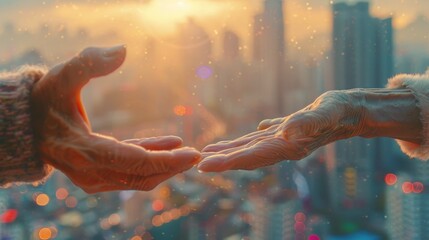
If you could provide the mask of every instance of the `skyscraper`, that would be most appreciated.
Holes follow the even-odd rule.
[[[290,239],[304,239],[305,229],[305,219],[301,222],[297,222],[295,219],[297,214],[303,215],[301,203],[298,198],[285,199],[280,202],[274,202],[267,198],[259,197],[254,197],[250,201],[254,208],[252,211],[252,223],[251,221],[252,228],[251,239],[269,239],[273,240]]]
[[[389,238],[393,240],[408,239],[429,239],[429,234],[427,230],[429,226],[429,221],[427,221],[429,212],[428,191],[425,191],[424,186],[428,182],[421,182],[421,178],[417,172],[413,171],[410,174],[406,173],[402,173],[397,177],[397,181],[386,188],[386,210],[387,222],[386,226]],[[415,160],[414,166],[423,166],[424,171],[428,169],[429,165],[427,162],[416,163],[420,160]],[[427,179],[427,171],[423,178],[423,179]]]
[[[382,87],[388,78],[393,75],[393,54],[392,23],[391,18],[385,19],[377,19],[369,14],[369,2],[359,2],[351,6],[346,3],[337,3],[333,5],[333,39],[332,44],[334,84],[336,89],[365,88],[371,88]],[[343,217],[353,220],[365,215],[373,209],[375,196],[373,184],[376,168],[376,162],[388,157],[382,147],[381,141],[353,138],[336,143],[334,154],[328,157],[329,174],[331,207]]]
[[[284,98],[283,96],[287,94],[285,88],[286,88],[284,76],[285,68],[285,37],[283,7],[283,0],[265,0],[263,13],[256,15],[254,19],[253,56],[254,64],[261,67],[261,78],[264,82],[262,91],[267,105],[272,110],[270,114],[282,115],[285,111]]]

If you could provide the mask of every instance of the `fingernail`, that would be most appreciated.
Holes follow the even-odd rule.
[[[107,57],[111,57],[115,56],[120,53],[125,49],[125,45],[119,45],[109,48],[105,49],[103,53],[104,56]]]
[[[198,164],[198,167],[197,167],[200,172],[214,172],[223,171],[223,165],[225,157],[224,155],[217,155],[215,156],[209,157],[204,159],[203,161]]]

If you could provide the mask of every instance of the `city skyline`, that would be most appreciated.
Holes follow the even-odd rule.
[[[118,42],[125,43],[133,48],[137,40],[148,36],[169,43],[168,35],[173,34],[178,23],[185,22],[188,17],[195,18],[204,28],[211,29],[208,33],[212,39],[221,39],[220,34],[223,30],[223,26],[227,26],[241,38],[245,58],[250,58],[252,53],[250,52],[253,27],[250,24],[254,15],[262,8],[263,1],[222,1],[218,2],[207,0],[196,2],[191,0],[183,1],[176,0],[172,1],[155,0],[151,1],[122,1],[110,4],[100,4],[96,1],[79,1],[72,4],[65,2],[44,1],[45,5],[37,1],[31,1],[25,6],[16,1],[1,2],[8,8],[2,8],[0,18],[0,24],[12,23],[22,32],[35,32],[44,24],[49,24],[52,34],[62,29],[67,29],[69,33],[85,28],[91,36],[115,32],[119,35],[113,37]],[[321,51],[326,52],[330,46],[331,17],[329,1],[304,1],[290,0],[284,8],[287,27],[286,43],[290,54],[304,53],[314,57],[320,56]],[[421,15],[429,19],[429,14],[421,11],[428,3],[424,1],[416,1],[412,6],[408,6],[402,1],[390,1],[387,5],[384,0],[372,1],[374,15],[383,18],[393,16],[393,23],[396,29],[402,29],[412,22]],[[219,43],[214,48],[215,57],[221,55]],[[23,14],[31,15],[32,19],[15,17]],[[151,17],[145,17],[145,12],[154,13]],[[164,25],[152,25],[152,23],[164,22]],[[157,13],[166,14],[157,17]],[[212,9],[208,14],[205,9]],[[175,14],[167,14],[174,10]],[[98,42],[89,42],[94,45]],[[129,54],[133,57],[133,51]],[[57,41],[61,39],[50,39]],[[303,25],[307,27],[299,27]]]
[[[122,1],[124,8],[114,4],[94,10],[95,15],[104,13],[105,29],[92,30],[93,19],[81,28],[58,24],[52,20],[30,29],[24,29],[18,24],[4,24],[0,34],[5,39],[0,44],[0,69],[11,69],[26,63],[50,65],[66,58],[89,43],[110,44],[126,36],[128,56],[124,66],[108,77],[91,82],[84,90],[84,101],[94,130],[121,139],[173,134],[181,136],[186,144],[200,149],[211,142],[232,138],[254,130],[260,120],[286,115],[300,109],[327,90],[361,87],[382,87],[386,79],[401,69],[412,70],[407,61],[413,59],[420,69],[429,66],[429,52],[393,51],[402,48],[394,39],[393,19],[378,16],[371,10],[379,8],[377,4],[360,3],[356,5],[320,3],[314,0],[302,6],[308,15],[319,8],[328,8],[329,17],[319,21],[332,23],[333,32],[327,32],[331,45],[316,58],[309,54],[293,55],[302,47],[291,28],[301,28],[311,32],[316,28],[310,23],[295,24],[280,19],[300,18],[289,11],[300,2],[289,0],[265,0],[243,8],[245,1],[237,1],[235,10],[224,14],[241,13],[227,21],[222,18],[209,20],[187,15],[176,22],[170,35],[161,37],[148,34],[143,30],[144,24],[134,22],[134,15],[124,21],[114,18],[134,11],[132,7],[165,4],[169,1]],[[358,239],[385,239],[390,235],[404,236],[408,225],[422,223],[425,216],[418,215],[418,207],[426,208],[424,187],[429,181],[425,174],[428,164],[407,159],[396,146],[380,147],[379,142],[352,139],[338,144],[335,151],[330,147],[321,149],[301,161],[286,161],[254,171],[231,171],[219,174],[202,174],[193,169],[180,174],[149,192],[127,191],[88,195],[76,187],[61,173],[56,173],[46,184],[37,187],[23,186],[0,191],[0,234],[32,236],[37,239],[86,239],[122,239],[143,240],[149,234],[157,239],[219,240],[228,237],[232,239],[294,238],[298,240],[343,239],[354,236]],[[94,3],[78,2],[58,5],[59,12],[69,10],[68,14],[84,14]],[[425,19],[416,17],[417,21],[410,30],[424,44],[424,34],[417,30],[425,26]],[[175,8],[192,12],[198,10],[180,1],[173,1]],[[48,8],[55,7],[52,1],[45,1]],[[403,42],[413,47],[412,38]],[[213,28],[206,21],[222,26]],[[221,1],[227,6],[232,6],[231,1]],[[11,9],[23,6],[15,2]],[[123,31],[116,28],[124,23]],[[234,23],[227,22],[242,18]]]

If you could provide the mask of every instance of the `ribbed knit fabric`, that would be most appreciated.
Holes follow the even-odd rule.
[[[429,70],[426,74],[420,75],[401,74],[396,76],[389,80],[387,87],[390,88],[406,88],[412,90],[413,93],[417,100],[417,105],[420,109],[420,118],[423,128],[422,137],[423,135],[423,140],[422,144],[416,144],[404,141],[398,140],[397,141],[401,148],[401,150],[411,157],[416,158],[423,160],[429,160]]]
[[[45,164],[37,156],[35,149],[33,132],[31,123],[30,108],[30,94],[34,83],[38,81],[44,74],[45,70],[39,67],[26,66],[13,73],[9,72],[0,73],[0,186],[5,187],[13,183],[20,183],[24,182],[37,183],[43,181],[52,171],[52,167]]]

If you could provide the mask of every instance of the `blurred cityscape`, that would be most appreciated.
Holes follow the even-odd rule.
[[[149,192],[129,191],[112,192],[88,195],[74,185],[60,172],[56,172],[47,183],[39,186],[25,185],[0,190],[0,239],[187,239],[191,240],[280,239],[312,240],[329,239],[429,239],[429,193],[425,187],[429,182],[429,163],[407,158],[392,139],[366,139],[354,138],[329,145],[297,163],[286,160],[274,166],[252,171],[230,171],[219,174],[201,174],[194,169],[176,176]],[[325,91],[333,89],[366,88],[382,88],[390,77],[398,73],[424,73],[429,66],[429,19],[422,15],[400,29],[394,27],[392,16],[380,17],[372,14],[370,2],[330,2],[331,30],[328,47],[309,54],[300,50],[306,46],[288,48],[299,43],[289,39],[285,16],[288,0],[261,0],[261,6],[247,24],[251,29],[248,41],[226,24],[214,33],[196,18],[189,17],[179,23],[167,38],[153,34],[143,34],[128,44],[129,59],[119,71],[102,79],[92,80],[84,90],[83,97],[94,131],[122,139],[163,135],[177,135],[182,137],[187,145],[200,149],[210,143],[243,135],[254,130],[260,120],[287,115],[304,107]],[[110,45],[121,40],[122,33],[112,30],[95,33],[84,27],[71,31],[66,26],[43,23],[35,30],[15,26],[14,21],[7,21],[0,32],[0,70],[12,70],[24,64],[45,64],[50,66],[66,59],[87,45]],[[309,42],[320,36],[308,35]]]

